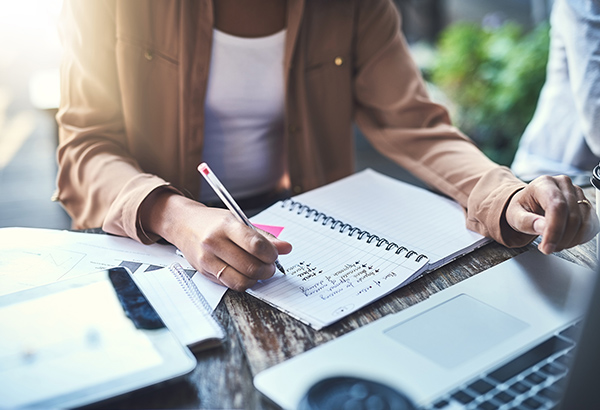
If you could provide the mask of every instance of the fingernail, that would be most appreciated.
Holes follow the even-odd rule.
[[[555,250],[557,245],[548,243],[548,244],[545,245],[544,249],[544,253],[549,254],[553,253]]]
[[[536,233],[540,235],[543,234],[544,230],[546,226],[546,223],[544,218],[538,218],[540,219],[536,219],[533,224],[533,228]]]

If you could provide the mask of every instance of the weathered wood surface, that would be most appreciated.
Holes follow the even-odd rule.
[[[515,249],[508,249],[496,243],[492,243],[429,274],[343,319],[337,323],[322,330],[317,331],[249,295],[230,292],[226,296],[224,301],[245,355],[246,363],[244,367],[253,375],[265,369],[391,313],[395,313],[427,298],[432,294],[461,281],[503,261],[534,248],[538,244],[536,242],[526,247]],[[588,267],[595,267],[595,241],[576,248],[558,253],[559,256]],[[255,392],[247,397],[247,403],[253,402],[252,408],[276,408],[264,398],[261,402],[260,394]]]
[[[319,331],[316,331],[286,314],[249,295],[230,292],[225,296],[225,303],[241,339],[251,371],[254,375],[263,370],[330,340],[391,313],[400,311],[427,298],[432,294],[513,256],[525,249],[507,249],[495,243],[492,243],[425,276],[335,323]]]
[[[278,408],[253,388],[252,379],[258,372],[389,314],[397,312],[426,299],[431,295],[499,263],[537,246],[536,242],[523,248],[509,249],[495,243],[491,243],[423,277],[322,330],[317,331],[245,293],[228,292],[215,313],[227,332],[229,338],[223,346],[197,354],[198,365],[194,372],[183,379],[169,385],[134,393],[129,397],[113,402],[108,407],[133,408],[269,409]],[[556,254],[573,262],[593,268],[597,265],[595,240]],[[586,195],[594,202],[593,191],[587,190]]]

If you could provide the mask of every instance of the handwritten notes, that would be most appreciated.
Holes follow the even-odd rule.
[[[377,246],[375,241],[367,242],[367,238],[354,234],[340,233],[338,227],[332,230],[330,224],[312,223],[303,216],[291,211],[286,207],[280,205],[270,208],[268,214],[257,217],[259,223],[263,217],[271,224],[287,227],[278,238],[292,242],[294,248],[290,255],[280,255],[279,260],[285,268],[287,275],[277,274],[271,279],[260,282],[247,292],[282,310],[315,328],[319,329],[336,321],[342,317],[391,292],[423,268],[428,260],[424,258],[417,261],[414,255],[407,257],[406,250],[398,253],[384,245]]]
[[[465,228],[464,210],[455,202],[423,189],[393,179],[371,170],[367,170],[294,197],[294,205],[289,201],[276,204],[252,218],[252,223],[284,227],[278,238],[291,242],[293,249],[289,255],[280,255],[279,260],[289,273],[285,276],[278,274],[269,280],[257,284],[248,292],[318,329],[331,323],[404,285],[424,273],[435,269],[491,240]]]

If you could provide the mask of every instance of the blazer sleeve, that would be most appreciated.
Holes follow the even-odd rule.
[[[143,201],[151,192],[160,187],[172,189],[167,182],[156,176],[144,172],[128,151],[128,144],[120,101],[120,91],[115,54],[116,34],[114,1],[90,0],[65,0],[61,14],[59,28],[64,52],[61,64],[61,101],[57,117],[59,128],[59,145],[57,153],[59,169],[57,179],[58,199],[72,218],[74,229],[101,227],[109,233],[133,238],[145,244],[160,239],[144,233],[139,222],[139,210]]]
[[[472,141],[451,124],[447,110],[429,99],[424,82],[416,65],[412,60],[408,47],[400,30],[400,19],[395,7],[390,0],[374,0],[360,3],[356,24],[355,78],[355,118],[358,126],[376,149],[405,168],[430,186],[455,200],[465,208],[467,227],[508,246],[522,246],[533,240],[534,236],[519,233],[511,229],[506,222],[503,215],[510,198],[526,185],[516,178],[507,167],[499,166],[487,158]]]

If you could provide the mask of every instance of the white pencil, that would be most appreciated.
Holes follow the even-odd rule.
[[[200,173],[227,207],[241,222],[255,230],[256,229],[223,185],[214,173],[206,163],[201,163],[197,168]],[[285,275],[285,271],[278,259],[275,262],[276,267]]]

